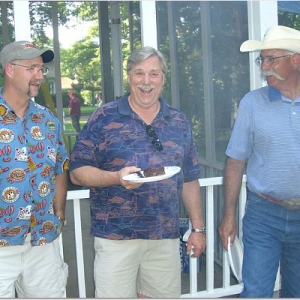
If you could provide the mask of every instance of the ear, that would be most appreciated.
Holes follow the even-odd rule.
[[[299,69],[300,65],[300,54],[296,53],[297,54],[293,54],[291,60],[292,58],[292,63],[293,67],[296,67],[294,68]]]
[[[13,74],[13,71],[14,69],[12,64],[7,63],[5,66],[4,70],[4,74],[5,73],[7,77],[12,78]]]

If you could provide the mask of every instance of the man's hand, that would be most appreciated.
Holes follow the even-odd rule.
[[[204,252],[206,245],[206,235],[202,233],[198,233],[192,232],[189,237],[187,242],[186,253],[188,255],[190,255],[192,250],[193,254],[190,256],[194,257],[198,257]]]
[[[141,183],[135,183],[128,180],[123,180],[123,177],[130,174],[140,171],[141,171],[141,168],[138,168],[134,166],[130,166],[132,167],[126,167],[122,169],[118,172],[118,175],[120,179],[120,184],[124,187],[129,190],[137,188],[143,184]]]
[[[236,233],[236,222],[234,216],[232,217],[224,217],[219,228],[219,232],[222,242],[222,244],[225,250],[228,251],[228,238],[230,235],[231,244],[233,245],[235,239]]]

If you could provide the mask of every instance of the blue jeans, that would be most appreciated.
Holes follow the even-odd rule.
[[[300,297],[300,210],[288,210],[278,204],[270,202],[259,197],[258,195],[248,191],[245,215],[243,219],[243,234],[244,254],[242,272],[244,285],[244,289],[240,297],[254,298],[261,297],[272,297],[278,268],[280,262],[281,270],[281,298]]]

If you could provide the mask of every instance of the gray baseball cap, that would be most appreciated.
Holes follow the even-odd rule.
[[[46,63],[51,62],[54,58],[54,53],[52,50],[48,49],[38,49],[35,45],[28,41],[16,41],[5,46],[4,47],[0,54],[0,63],[2,67],[2,72],[4,69],[6,64],[11,62],[15,60],[29,60],[37,57],[40,56],[42,57],[44,63]]]

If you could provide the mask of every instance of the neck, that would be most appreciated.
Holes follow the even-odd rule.
[[[147,125],[151,124],[154,119],[158,113],[160,109],[160,101],[155,102],[152,106],[148,107],[142,107],[138,105],[132,100],[132,96],[131,95],[128,97],[128,101],[131,108]]]
[[[15,93],[7,90],[4,88],[3,87],[2,94],[2,95],[7,104],[10,106],[17,116],[22,120],[27,110],[29,101],[30,99],[29,97],[25,99],[24,99]]]
[[[296,84],[287,88],[287,87],[280,89],[281,94],[286,97],[292,100],[293,100],[297,99],[300,95],[300,82],[299,80]]]

